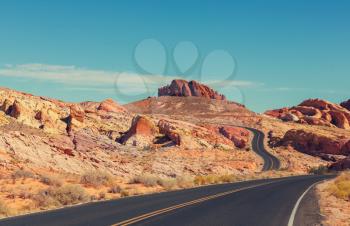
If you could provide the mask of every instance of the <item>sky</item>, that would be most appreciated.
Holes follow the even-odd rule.
[[[51,97],[69,101],[102,100],[110,97],[121,103],[125,103],[157,94],[157,88],[168,83],[175,78],[194,79],[214,87],[233,101],[241,102],[254,111],[261,112],[270,109],[296,105],[307,98],[321,98],[338,103],[349,98],[350,70],[350,2],[345,0],[332,1],[328,0],[297,0],[291,1],[279,0],[213,1],[130,0],[125,1],[99,0],[83,0],[67,1],[39,0],[33,1],[1,0],[0,8],[0,85],[38,95]]]

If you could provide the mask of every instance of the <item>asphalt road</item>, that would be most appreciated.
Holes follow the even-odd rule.
[[[274,170],[278,170],[280,167],[280,160],[268,152],[265,148],[264,144],[265,134],[262,132],[256,129],[247,127],[243,127],[251,131],[254,135],[252,142],[252,148],[258,155],[262,157],[264,161],[264,165],[262,171]]]
[[[40,213],[5,219],[0,221],[0,226],[93,226],[116,225],[158,225],[162,226],[181,225],[190,225],[197,226],[210,225],[261,226],[267,225],[272,226],[286,226],[292,212],[294,206],[298,199],[307,188],[314,183],[327,178],[326,176],[301,176],[281,179],[268,179],[228,184],[223,184],[170,192],[134,197],[130,197],[112,201],[93,203]]]

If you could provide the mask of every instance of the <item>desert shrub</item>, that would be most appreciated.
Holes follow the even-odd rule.
[[[102,171],[89,171],[87,172],[81,176],[80,181],[81,183],[89,186],[98,187],[104,185],[108,186],[109,185],[113,183],[113,179],[111,175],[109,173]]]
[[[62,185],[63,183],[61,179],[55,176],[45,175],[41,175],[40,178],[40,182],[42,182],[44,184],[51,186],[56,186],[58,187]]]
[[[331,194],[340,199],[344,199],[345,200],[350,201],[350,172],[348,171],[349,172],[345,172],[340,175],[331,183],[327,189]]]
[[[131,179],[130,183],[138,184],[142,184],[146,186],[151,187],[158,185],[160,181],[160,178],[155,175],[147,173],[144,174],[136,176],[135,177]]]
[[[175,188],[176,186],[177,188],[177,180],[174,178],[163,178],[165,179],[160,179],[158,182],[158,184],[167,190],[171,190]]]
[[[104,192],[100,192],[99,195],[99,200],[104,200],[106,197],[106,193]]]
[[[4,202],[0,200],[0,216],[8,216],[12,213],[11,212],[9,208]]]
[[[193,187],[194,185],[194,178],[192,176],[184,175],[182,176],[176,177],[176,182],[178,187],[182,188],[186,188]]]
[[[213,175],[200,175],[195,177],[194,180],[194,184],[199,185],[205,185],[221,183],[229,183],[234,182],[240,180],[233,175],[217,175],[211,174]]]
[[[108,193],[116,194],[121,193],[123,189],[118,185],[115,184],[113,185],[108,189]]]
[[[309,170],[309,174],[322,175],[329,173],[329,170],[327,166],[326,166],[320,165],[322,166],[314,167],[310,168]]]
[[[23,178],[21,179],[31,178],[35,178],[35,176],[32,172],[20,169],[21,170],[18,170],[14,171],[11,175],[12,179],[18,179]]]
[[[40,191],[35,197],[34,195],[34,200],[38,207],[46,207],[55,206],[68,205],[80,203],[89,201],[90,197],[86,194],[85,190],[79,185],[68,184],[61,187],[51,187],[48,189]]]

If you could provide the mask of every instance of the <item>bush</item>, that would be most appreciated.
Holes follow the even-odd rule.
[[[62,186],[63,183],[61,179],[57,177],[53,176],[45,175],[41,175],[40,178],[40,182],[42,182],[44,184],[51,186],[55,186],[57,187]]]
[[[22,179],[31,178],[35,178],[35,176],[32,172],[20,169],[21,170],[16,170],[16,171],[12,173],[11,177],[13,178],[11,179],[17,179],[24,178]]]
[[[34,200],[36,203],[38,207],[48,207],[53,206],[70,205],[85,202],[90,201],[90,199],[83,188],[79,185],[68,184],[61,187],[55,188],[50,188],[46,190],[40,191],[35,197],[34,195]]]
[[[313,168],[309,169],[309,174],[321,175],[325,175],[325,174],[329,173],[329,170],[327,166],[322,165],[317,167],[311,167]]]
[[[340,199],[344,199],[345,200],[350,201],[350,172],[344,172],[335,179],[333,183],[332,182],[328,188],[328,190],[331,194]]]
[[[89,186],[98,187],[104,185],[108,186],[109,185],[113,183],[113,179],[111,175],[109,173],[101,171],[89,171],[82,175],[80,181],[81,183]]]
[[[192,176],[182,175],[184,176],[180,176],[176,178],[176,182],[179,187],[182,188],[186,188],[193,187],[194,185],[194,178]]]
[[[118,185],[113,185],[109,188],[108,193],[117,194],[122,192],[122,188]]]
[[[157,185],[159,184],[161,179],[158,177],[154,175],[147,173],[145,173],[145,174],[137,176],[136,176],[129,182],[131,183],[138,184],[142,184],[148,187],[152,187]]]
[[[174,189],[177,185],[177,180],[173,178],[164,178],[166,179],[161,179],[158,181],[159,185],[166,189],[166,190],[170,190]]]
[[[6,217],[10,215],[11,213],[10,209],[8,207],[4,202],[0,200],[0,216],[6,216]]]

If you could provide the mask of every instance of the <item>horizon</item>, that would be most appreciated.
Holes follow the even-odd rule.
[[[78,1],[71,3],[67,1],[53,2],[39,1],[35,3],[12,1],[4,1],[0,10],[0,24],[5,31],[0,38],[0,81],[2,86],[40,96],[45,96],[71,102],[96,101],[111,98],[122,104],[156,95],[158,88],[168,83],[174,78],[199,81],[226,95],[228,99],[244,104],[250,109],[256,112],[296,105],[306,99],[315,98],[325,99],[338,104],[350,98],[348,93],[350,50],[349,13],[350,3],[343,1],[332,3],[325,1],[310,2],[296,1],[292,2],[271,0],[239,2],[221,1],[220,4],[208,1],[182,1],[174,3],[158,1],[147,2],[105,1],[103,5],[93,1]]]

